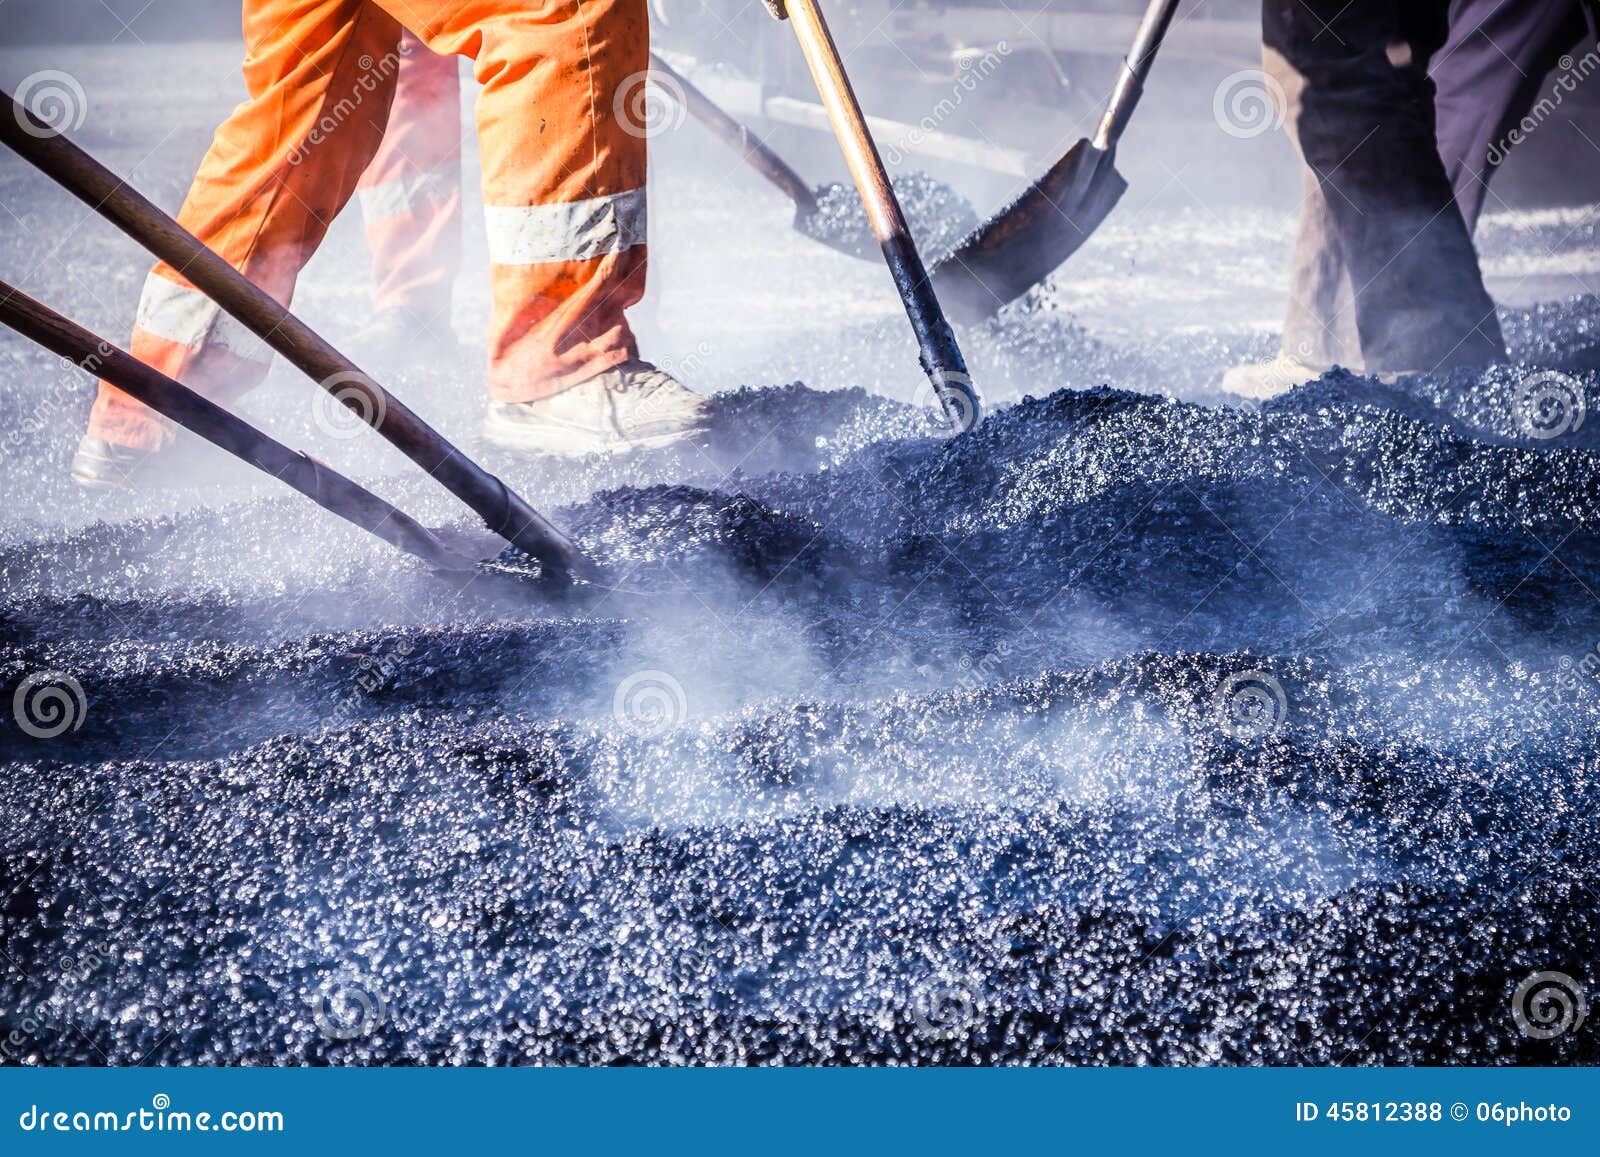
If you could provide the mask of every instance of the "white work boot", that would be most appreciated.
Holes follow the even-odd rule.
[[[529,402],[491,403],[483,427],[484,437],[493,444],[512,449],[567,456],[601,452],[615,453],[665,447],[706,429],[706,400],[651,364],[635,359],[550,397]]]
[[[138,488],[147,478],[151,464],[156,458],[155,452],[126,446],[87,434],[81,438],[71,464],[71,480],[85,493],[100,494]]]
[[[1282,395],[1300,386],[1316,381],[1337,366],[1319,369],[1286,354],[1281,353],[1271,361],[1234,367],[1225,373],[1221,385],[1224,391],[1255,400],[1265,400]],[[1392,387],[1402,379],[1424,375],[1424,370],[1398,370],[1386,371],[1358,370],[1345,367],[1354,376],[1373,380]]]
[[[1281,353],[1270,361],[1232,367],[1224,375],[1220,384],[1223,391],[1254,400],[1265,400],[1279,396],[1321,377],[1327,370],[1314,367],[1286,353]]]

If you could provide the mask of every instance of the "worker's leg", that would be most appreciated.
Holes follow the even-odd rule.
[[[1411,59],[1397,0],[1264,0],[1264,41],[1277,72],[1286,77],[1287,124],[1300,152],[1322,187],[1332,230],[1350,274],[1363,366],[1367,371],[1430,370],[1461,364],[1482,364],[1505,356],[1497,320],[1434,142],[1433,90],[1420,63]]]
[[[461,265],[461,124],[459,66],[457,57],[432,53],[408,31],[401,41],[397,85],[382,146],[360,180],[358,192],[368,243],[373,255],[374,312],[397,310],[448,329],[452,288]]]
[[[399,26],[385,11],[363,0],[245,0],[244,11],[246,98],[217,131],[179,214],[180,223],[280,301],[288,302],[299,272],[354,189],[381,140],[398,64]],[[257,339],[190,285],[177,271],[162,263],[149,275],[140,302],[131,351],[144,361],[217,399],[228,400],[253,387],[266,373],[270,355]],[[156,450],[172,436],[154,414],[103,382],[91,416],[89,437],[125,447]]]
[[[1300,215],[1292,254],[1289,295],[1282,341],[1282,354],[1300,365],[1320,371],[1336,366],[1357,370],[1364,368],[1359,336],[1356,332],[1353,289],[1334,218],[1322,184],[1308,168],[1304,177]]]
[[[1437,135],[1439,152],[1469,230],[1474,227],[1483,206],[1490,178],[1521,132],[1521,121],[1531,113],[1549,72],[1590,31],[1580,0],[1453,0],[1448,40],[1430,62],[1430,74],[1437,88]],[[1580,83],[1579,62],[1573,62],[1567,84]]]
[[[380,0],[435,52],[470,55],[481,87],[477,111],[494,304],[489,343],[491,393],[498,402],[524,402],[556,394],[636,358],[635,342],[623,312],[642,297],[646,265],[646,142],[616,112],[618,94],[648,67],[648,20],[645,0],[558,0],[531,7],[516,0],[479,0],[471,5],[434,0]]]

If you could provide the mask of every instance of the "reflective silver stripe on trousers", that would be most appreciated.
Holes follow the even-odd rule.
[[[615,253],[647,243],[646,191],[640,188],[613,195],[568,203],[519,207],[485,205],[488,245],[491,263],[503,265],[525,265],[589,259]]]
[[[357,194],[364,221],[371,223],[383,221],[402,215],[420,206],[443,204],[460,191],[460,160],[455,160],[439,167],[406,174],[370,187],[359,188]]]
[[[198,349],[203,345],[222,347],[243,360],[266,364],[272,360],[271,350],[246,327],[197,290],[177,285],[152,272],[147,278],[141,295],[135,326],[153,335],[189,348]]]

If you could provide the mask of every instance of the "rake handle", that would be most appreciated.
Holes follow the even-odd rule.
[[[182,275],[282,356],[370,423],[377,432],[478,514],[490,530],[567,576],[593,577],[593,564],[553,525],[493,475],[486,472],[309,327],[162,211],[63,135],[43,124],[8,92],[0,91],[0,140]]]
[[[111,383],[151,409],[286,484],[329,511],[440,570],[459,571],[470,569],[473,563],[450,550],[433,533],[406,514],[354,482],[274,440],[236,416],[0,280],[0,321],[29,340]]]
[[[959,430],[969,429],[978,421],[978,401],[960,351],[922,261],[817,0],[785,0],[788,15],[855,184],[918,341],[922,365],[949,420]]]

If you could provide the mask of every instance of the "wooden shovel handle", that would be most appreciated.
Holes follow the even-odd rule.
[[[789,18],[841,148],[849,172],[862,197],[875,236],[881,243],[910,233],[830,31],[816,0],[785,0]]]
[[[950,422],[959,432],[969,429],[979,421],[978,402],[960,350],[930,281],[817,0],[786,0],[788,15],[872,227],[898,289],[919,344],[922,364]]]

